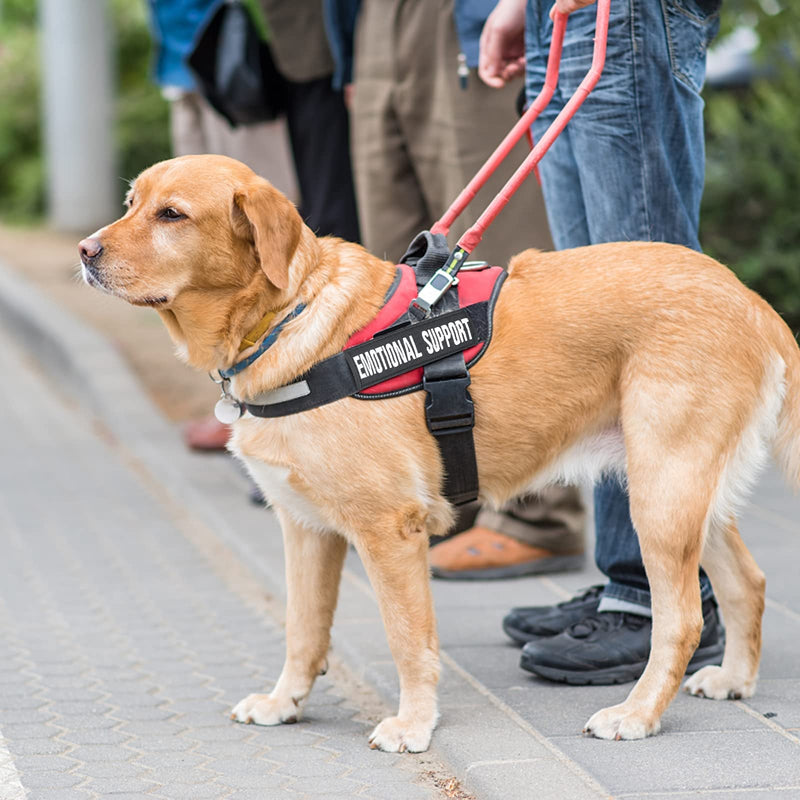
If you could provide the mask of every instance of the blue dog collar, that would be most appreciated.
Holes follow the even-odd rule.
[[[252,364],[272,346],[278,337],[285,325],[300,314],[306,308],[305,304],[300,303],[265,337],[255,352],[242,361],[236,363],[227,370],[218,370],[219,375],[223,380],[228,380]]]

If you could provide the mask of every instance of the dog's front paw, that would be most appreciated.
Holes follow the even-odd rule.
[[[390,752],[422,752],[428,749],[435,724],[435,721],[426,723],[412,722],[396,717],[390,717],[383,720],[374,730],[369,739],[370,748]]]
[[[642,739],[658,733],[660,729],[660,720],[640,710],[632,710],[623,704],[600,710],[593,715],[584,728],[584,733],[598,738],[620,740]]]
[[[739,699],[752,696],[755,692],[756,680],[748,681],[725,671],[724,667],[716,666],[706,666],[689,678],[684,685],[684,690],[692,695],[720,700],[729,699]]]
[[[261,725],[276,725],[284,723],[296,723],[300,714],[299,704],[290,697],[275,697],[263,694],[251,694],[237,704],[231,712],[231,718],[239,722],[250,723]]]

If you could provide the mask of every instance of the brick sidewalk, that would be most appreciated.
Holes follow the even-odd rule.
[[[305,722],[275,729],[236,725],[227,718],[230,707],[249,692],[274,684],[283,660],[283,634],[262,591],[241,568],[219,567],[180,530],[191,524],[196,542],[200,527],[152,491],[152,476],[139,474],[118,448],[81,411],[70,407],[17,352],[4,335],[0,335],[0,373],[14,377],[14,391],[0,395],[4,458],[0,464],[3,492],[0,501],[0,736],[28,797],[55,800],[98,797],[237,798],[361,798],[412,800],[442,797],[425,774],[440,769],[432,759],[372,753],[365,743],[374,721],[363,716],[363,697],[355,703],[347,673],[340,668],[319,681]],[[6,768],[0,798],[21,797],[12,771]],[[263,528],[275,536],[275,524],[261,511]]]

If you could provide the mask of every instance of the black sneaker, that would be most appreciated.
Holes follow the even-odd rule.
[[[538,638],[554,636],[561,633],[573,624],[596,613],[604,586],[598,585],[590,588],[581,594],[569,600],[556,605],[513,608],[503,619],[502,626],[507,635],[517,643],[523,644]]]
[[[545,679],[577,685],[605,685],[635,681],[643,673],[649,656],[651,635],[651,618],[628,613],[604,612],[591,615],[574,624],[557,636],[530,641],[522,650],[520,667]],[[712,598],[703,602],[704,626],[700,643],[687,668],[687,675],[707,665],[721,664],[724,648],[724,630],[719,619],[716,603]]]

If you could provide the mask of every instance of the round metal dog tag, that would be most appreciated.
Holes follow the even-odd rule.
[[[242,406],[234,399],[228,396],[224,396],[216,403],[214,411],[215,417],[221,422],[225,424],[231,424],[237,420],[242,416],[243,412]]]

